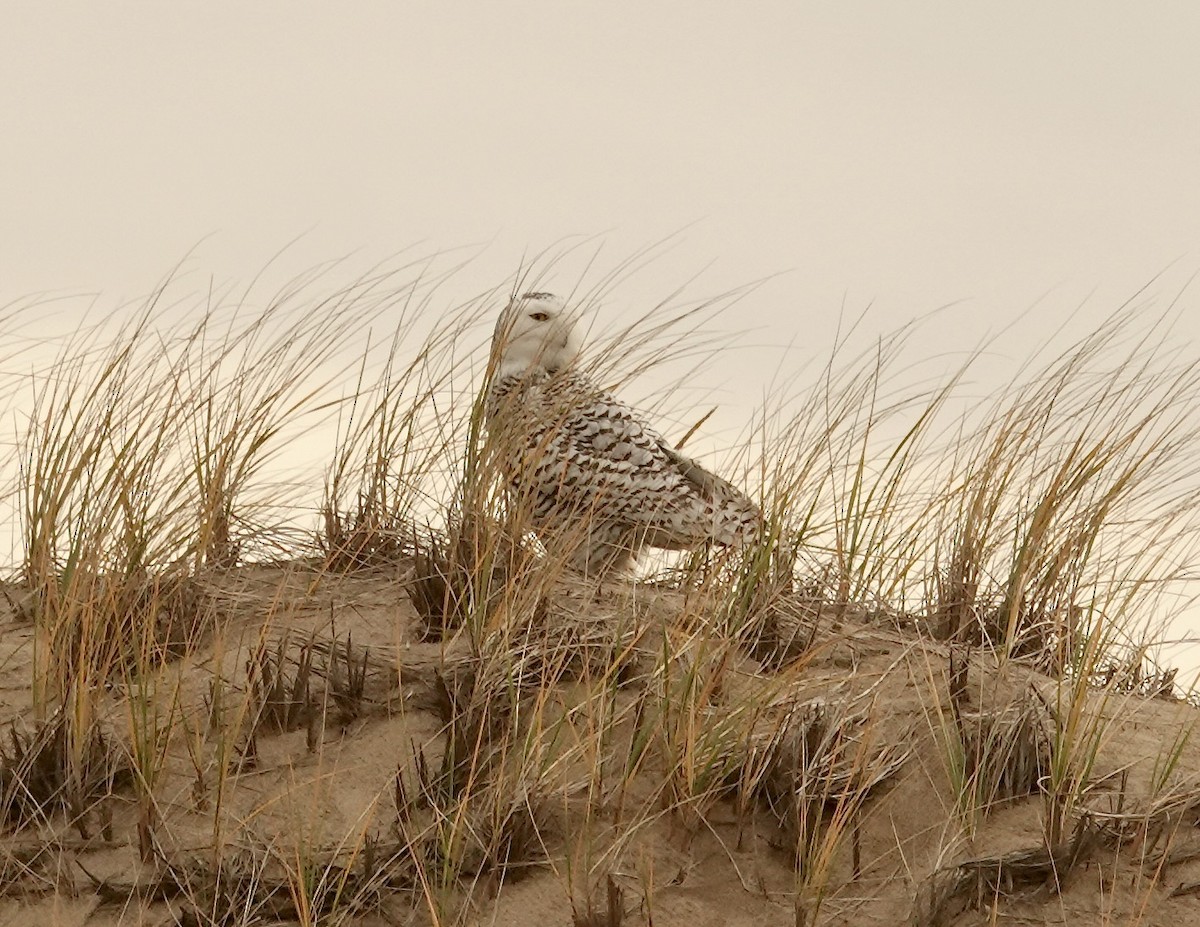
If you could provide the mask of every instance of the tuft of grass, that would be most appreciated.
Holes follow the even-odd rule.
[[[88,839],[92,832],[91,821],[98,817],[107,839],[112,839],[110,798],[133,782],[133,766],[118,740],[95,722],[84,731],[71,731],[72,716],[62,710],[28,728],[13,720],[0,738],[0,817],[9,828],[32,827],[48,823],[51,817],[62,810],[83,839]]]
[[[439,640],[469,624],[478,629],[491,626],[494,615],[505,606],[514,586],[532,568],[535,553],[499,525],[477,516],[452,523],[444,537],[429,530],[411,544],[413,573],[406,586],[406,591],[422,622],[425,640]]]

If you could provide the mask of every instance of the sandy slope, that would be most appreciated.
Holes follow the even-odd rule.
[[[153,788],[161,817],[155,829],[156,851],[163,859],[213,859],[215,824],[224,854],[274,852],[285,866],[305,856],[344,860],[368,838],[385,841],[396,832],[395,776],[421,745],[434,763],[445,748],[438,708],[437,672],[470,672],[469,649],[463,639],[421,643],[402,567],[333,577],[303,565],[244,568],[205,580],[205,600],[218,629],[201,650],[172,664],[159,691],[178,698],[188,722],[174,727],[164,774]],[[949,650],[888,619],[847,616],[823,623],[819,643],[802,666],[774,675],[744,655],[730,669],[719,697],[730,705],[765,680],[790,687],[797,699],[855,700],[869,715],[873,738],[912,748],[900,771],[870,795],[860,816],[858,877],[849,836],[837,849],[817,923],[856,925],[934,922],[924,898],[937,867],[1041,846],[1043,800],[1033,795],[995,809],[968,839],[954,823],[954,800],[931,718],[948,709],[946,682]],[[761,809],[739,819],[733,799],[720,799],[701,816],[655,805],[662,769],[648,763],[630,786],[630,804],[644,799],[650,808],[617,855],[594,871],[590,886],[602,924],[609,879],[619,895],[625,924],[690,927],[793,923],[794,869],[780,827]],[[1200,764],[1200,745],[1189,741],[1172,780],[1183,798],[1159,830],[1131,827],[1121,840],[1106,831],[1055,892],[1053,882],[979,889],[941,907],[943,924],[1200,924],[1200,895],[1170,893],[1200,875],[1200,835],[1186,789]],[[111,842],[95,830],[85,839],[58,813],[48,822],[7,833],[0,844],[5,873],[0,925],[174,924],[187,899],[145,900],[133,889],[153,884],[155,867],[139,860],[136,802],[128,790],[114,800]],[[342,717],[332,702],[291,732],[259,731],[249,760],[232,770],[217,808],[221,745],[248,740],[219,734],[246,723],[246,663],[257,646],[275,647],[282,634],[293,640],[352,641],[355,654],[370,654],[357,718]],[[602,816],[583,817],[579,795],[566,789],[546,817],[529,866],[476,875],[475,901],[460,913],[468,923],[549,927],[572,924],[570,860],[591,845],[596,855],[618,829]],[[1108,718],[1086,805],[1093,810],[1148,808],[1156,761],[1196,715],[1188,704],[1113,694],[1090,705]],[[616,586],[599,593],[561,589],[551,612],[603,622],[633,616],[645,633],[638,660],[651,661],[664,632],[682,606],[680,595],[650,587]],[[6,605],[0,615],[0,721],[29,723],[33,629]],[[1032,684],[1053,704],[1056,682],[1016,667],[1001,675],[976,657],[969,676],[970,709],[1019,703]],[[417,892],[385,891],[350,917],[350,923],[430,923],[430,913]],[[118,684],[107,699],[106,723],[117,738],[129,738],[126,692]],[[578,703],[582,682],[557,686],[563,707]],[[214,676],[224,678],[227,699],[220,709],[212,706]],[[1168,837],[1179,863],[1160,865]],[[576,908],[587,893],[574,878]]]

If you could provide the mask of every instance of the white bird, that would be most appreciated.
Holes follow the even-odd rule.
[[[493,375],[485,402],[485,419],[490,437],[496,441],[499,467],[509,486],[511,500],[521,507],[545,547],[563,552],[572,566],[588,575],[628,567],[645,546],[674,550],[694,550],[711,543],[726,546],[744,544],[762,528],[762,512],[744,493],[673,448],[626,406],[578,370],[580,347],[574,319],[560,299],[548,293],[527,293],[511,301],[498,320],[493,339]]]

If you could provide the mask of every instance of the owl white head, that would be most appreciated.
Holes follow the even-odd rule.
[[[524,374],[534,370],[554,371],[569,365],[579,354],[580,347],[575,328],[575,319],[560,298],[548,293],[531,292],[513,298],[499,317],[493,338],[492,348],[496,363],[496,377],[503,377]]]

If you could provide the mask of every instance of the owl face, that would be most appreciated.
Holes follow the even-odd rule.
[[[498,356],[498,376],[520,375],[531,370],[555,371],[567,365],[577,356],[579,349],[575,328],[575,320],[561,299],[548,293],[528,293],[513,299],[500,315],[493,339],[493,350]]]

